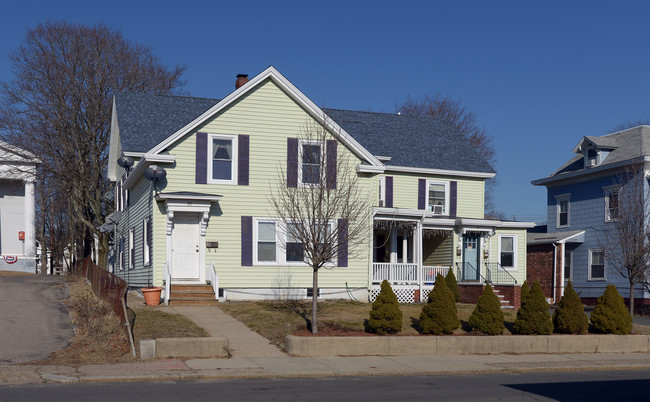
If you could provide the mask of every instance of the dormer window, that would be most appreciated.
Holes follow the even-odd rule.
[[[599,153],[597,149],[588,149],[586,153],[585,163],[585,167],[587,168],[592,167],[599,165]]]

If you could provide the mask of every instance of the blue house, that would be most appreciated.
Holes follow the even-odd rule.
[[[605,230],[618,216],[618,200],[621,177],[630,166],[643,163],[646,171],[650,160],[650,126],[640,126],[599,137],[584,136],[572,151],[576,155],[548,177],[533,180],[532,184],[547,187],[547,229],[541,233],[530,233],[528,237],[528,255],[529,279],[540,279],[547,296],[553,301],[559,301],[569,278],[585,304],[594,304],[609,284],[614,284],[624,298],[628,299],[630,286],[627,278],[623,277],[605,256]],[[650,304],[650,297],[640,284],[634,287],[636,303]],[[644,186],[646,191],[649,183],[644,178]]]

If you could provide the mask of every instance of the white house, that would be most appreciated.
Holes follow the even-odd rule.
[[[29,152],[0,141],[0,270],[31,272],[36,272],[35,210],[34,186],[36,179],[36,167],[39,162],[38,158]]]

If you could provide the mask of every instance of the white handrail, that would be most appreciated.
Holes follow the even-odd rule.
[[[169,304],[170,299],[171,277],[170,267],[168,262],[166,261],[163,266],[164,291],[164,302],[165,304]]]
[[[206,275],[208,280],[211,284],[215,295],[215,299],[219,300],[219,291],[218,276],[216,272],[216,268],[214,263],[210,263],[210,264],[206,266]],[[207,269],[210,268],[212,269]]]

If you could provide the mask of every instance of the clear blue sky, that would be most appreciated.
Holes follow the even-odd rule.
[[[551,2],[495,1],[398,2],[394,1],[210,1],[114,1],[99,3],[88,1],[29,1],[4,3],[0,20],[0,81],[12,78],[6,55],[23,41],[25,30],[47,20],[90,24],[101,22],[120,30],[128,40],[152,46],[166,65],[186,64],[187,91],[194,96],[219,98],[233,90],[236,73],[256,74],[272,64],[317,104],[337,108],[394,112],[396,104],[411,96],[417,98],[436,91],[461,99],[467,108],[477,113],[481,124],[494,139],[497,156],[498,185],[495,196],[498,209],[520,220],[544,221],[546,190],[530,185],[530,180],[547,176],[568,159],[582,135],[603,135],[622,122],[650,119],[650,2],[576,1]]]

